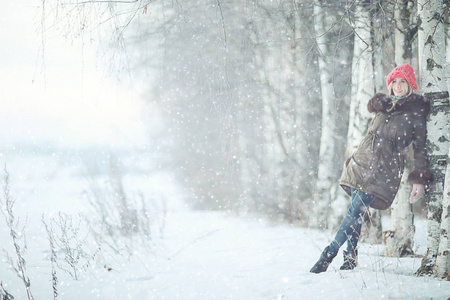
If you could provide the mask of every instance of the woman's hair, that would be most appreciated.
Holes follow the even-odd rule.
[[[414,91],[413,87],[411,85],[408,80],[404,80],[407,82],[408,90],[404,97],[407,97],[411,95]],[[392,80],[388,86],[388,95],[392,97],[393,95],[394,97],[393,86],[394,80]]]

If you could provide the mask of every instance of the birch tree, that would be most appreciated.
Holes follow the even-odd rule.
[[[415,229],[414,222],[414,216],[412,210],[412,206],[408,201],[412,187],[407,183],[407,176],[410,171],[409,165],[410,159],[408,155],[408,161],[399,190],[393,203],[391,209],[391,216],[392,232],[386,238],[386,245],[385,256],[397,257],[415,254],[413,249]],[[395,2],[394,11],[395,37],[395,62],[397,66],[406,63],[413,65],[413,45],[417,31],[417,24],[414,23],[415,15],[414,1],[408,0],[407,1],[399,0]],[[412,151],[412,147],[410,147],[410,152]]]
[[[298,66],[297,70],[299,78],[299,82],[297,86],[299,95],[299,100],[296,108],[299,113],[296,129],[298,132],[300,142],[296,152],[301,164],[300,188],[303,192],[299,195],[302,200],[300,212],[302,220],[307,221],[307,216],[310,212],[307,205],[314,195],[314,189],[317,177],[317,172],[319,161],[320,137],[320,129],[321,122],[320,118],[322,105],[319,92],[320,88],[320,81],[318,61],[318,50],[316,46],[314,22],[314,5],[312,1],[302,1],[295,7],[295,16],[298,21],[298,29],[300,41],[299,46],[296,52],[297,57],[296,62]]]
[[[312,127],[318,122],[306,123],[309,115],[319,111],[314,107],[319,100],[314,91],[317,87],[319,80],[311,71],[318,68],[313,64],[317,54],[313,41],[314,33],[312,13],[313,9],[312,1],[300,3],[290,2],[279,5],[283,13],[280,17],[283,22],[285,40],[281,47],[281,64],[282,68],[278,80],[282,79],[278,85],[283,92],[284,98],[283,105],[279,106],[281,128],[277,134],[282,145],[284,156],[282,170],[279,174],[280,186],[282,193],[282,201],[279,206],[288,220],[292,222],[307,215],[302,202],[311,197],[311,172],[315,167],[311,148],[316,147],[318,141],[312,141],[312,144],[308,144],[308,135],[316,128]]]
[[[312,220],[310,222],[310,227],[327,228],[329,218],[331,199],[330,189],[337,179],[334,168],[335,163],[334,156],[336,151],[335,142],[335,131],[336,127],[335,118],[335,94],[333,84],[333,63],[332,59],[334,54],[333,49],[327,34],[333,26],[337,23],[335,14],[327,13],[322,3],[314,6],[315,26],[315,31],[317,38],[317,44],[319,51],[319,57],[318,61],[320,72],[320,76],[322,104],[322,118],[319,158],[318,175],[316,185],[313,206]]]
[[[442,272],[448,274],[448,265],[437,265],[448,262],[449,250],[440,252],[440,241],[449,233],[445,231],[446,222],[442,222],[442,217],[447,218],[448,211],[443,211],[443,193],[448,193],[444,188],[446,167],[448,160],[450,133],[450,121],[449,96],[444,78],[443,69],[445,62],[445,46],[446,40],[444,32],[444,13],[442,0],[431,1],[422,0],[418,1],[418,18],[420,23],[418,35],[419,43],[419,66],[421,85],[425,96],[431,103],[431,114],[427,123],[428,129],[428,139],[430,164],[434,178],[434,182],[427,199],[428,215],[428,225],[427,252],[420,267],[415,274],[422,275],[432,274],[442,276]],[[438,258],[438,256],[447,256]],[[441,249],[445,248],[444,244]]]
[[[450,159],[449,161],[450,153],[450,147],[449,152],[447,157],[445,177],[444,190],[442,196],[442,211],[440,229],[439,243],[436,261],[436,266],[434,270],[437,277],[450,279],[450,236],[449,238],[450,230]]]
[[[450,159],[450,146],[447,157],[443,197],[443,205],[441,220],[441,233],[437,259],[436,260],[436,272],[438,277],[447,277],[447,280],[450,280],[450,240],[449,234],[450,232]],[[447,83],[447,90],[449,90],[450,82],[449,72],[450,64],[450,42],[449,9],[448,6],[445,15],[445,33],[446,39],[445,43],[446,47],[446,64],[444,70],[444,77]]]
[[[352,25],[355,32],[354,51],[352,65],[352,83],[351,102],[349,114],[349,128],[347,138],[347,143],[346,156],[350,156],[354,152],[366,133],[369,124],[372,117],[367,108],[367,101],[375,94],[374,73],[372,59],[372,51],[370,28],[367,24],[370,24],[370,14],[366,6],[356,6],[354,25]]]
[[[322,110],[321,117],[321,131],[318,169],[313,200],[311,204],[310,226],[318,228],[330,228],[338,224],[336,220],[342,217],[345,213],[346,204],[339,200],[343,198],[338,182],[339,177],[342,170],[348,126],[348,115],[350,92],[351,63],[353,44],[353,35],[348,23],[344,22],[347,11],[341,2],[327,1],[315,1],[314,6],[314,26],[318,53],[318,62],[320,81],[320,88],[318,93],[321,97]]]
[[[349,113],[349,125],[347,137],[347,143],[345,156],[348,157],[354,152],[366,133],[372,116],[367,109],[367,102],[375,94],[375,72],[374,67],[375,63],[374,59],[373,34],[372,21],[373,17],[370,3],[363,2],[355,7],[354,18],[349,20],[355,34],[352,65],[352,84],[351,101]],[[370,237],[371,241],[376,243],[379,239],[376,237],[381,235],[381,222],[379,222],[380,215],[378,211],[370,209],[369,214],[366,220],[363,232]]]
[[[270,49],[268,49],[271,59],[265,62],[267,65],[271,64],[271,70],[265,74],[267,82],[271,89],[275,91],[275,96],[269,105],[272,119],[275,126],[274,138],[277,156],[276,168],[273,169],[273,174],[276,181],[277,201],[277,214],[292,222],[299,208],[299,197],[301,189],[299,188],[302,165],[301,158],[297,154],[298,149],[304,146],[299,138],[301,133],[297,128],[301,126],[301,111],[299,105],[302,101],[299,91],[300,79],[300,67],[298,59],[300,43],[300,35],[299,20],[296,14],[294,3],[281,3],[277,5],[277,14],[270,13],[272,18],[273,30],[272,38],[277,38],[270,43]],[[266,70],[268,66],[261,66]]]

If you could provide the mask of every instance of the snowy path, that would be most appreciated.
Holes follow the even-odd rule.
[[[114,270],[80,282],[70,283],[73,293],[67,293],[62,299],[275,299],[448,299],[450,295],[450,283],[432,279],[409,276],[419,265],[420,259],[387,259],[379,256],[380,248],[362,244],[360,261],[361,265],[357,270],[344,272],[338,270],[342,260],[339,256],[327,272],[319,275],[308,273],[310,268],[320,253],[317,243],[322,245],[326,243],[326,236],[320,232],[298,228],[291,228],[285,225],[272,226],[253,220],[240,220],[235,217],[222,213],[192,212],[176,212],[169,216],[167,234],[164,240],[164,246],[158,250],[155,256],[145,257],[138,252],[128,265],[114,266]],[[81,292],[84,296],[79,298]]]
[[[144,300],[159,299],[202,300],[243,299],[247,300],[306,299],[388,299],[447,300],[450,296],[450,282],[428,278],[411,276],[420,264],[421,258],[383,258],[383,246],[360,245],[359,267],[352,271],[339,271],[342,259],[341,252],[325,274],[310,274],[309,270],[331,238],[331,234],[309,229],[292,227],[286,224],[273,225],[250,216],[239,217],[231,213],[183,210],[184,205],[176,201],[176,190],[167,179],[130,177],[126,184],[133,184],[151,195],[156,186],[170,202],[163,238],[154,240],[152,251],[144,250],[138,246],[131,258],[105,256],[76,281],[58,269],[58,299],[65,300],[91,299],[112,300],[121,299]],[[27,271],[31,281],[31,290],[36,300],[52,300],[51,266],[49,260],[49,244],[41,220],[42,213],[53,217],[58,211],[74,213],[78,211],[90,213],[79,192],[83,190],[83,178],[74,177],[72,169],[62,168],[60,162],[33,156],[34,164],[20,157],[10,164],[17,174],[12,178],[12,192],[18,199],[16,206],[17,216],[29,215],[26,231],[29,249],[26,254]],[[16,300],[27,299],[22,282],[10,268],[3,257],[0,263],[0,279]],[[425,250],[425,221],[418,221],[416,242],[422,255]],[[2,250],[11,239],[1,219],[0,236]],[[27,168],[26,164],[36,165],[35,169]],[[45,170],[45,174],[33,173],[37,170]],[[110,268],[110,272],[104,267],[103,262]]]
[[[227,213],[208,212],[178,211],[169,213],[164,238],[158,243],[152,254],[136,252],[127,263],[110,261],[111,272],[99,266],[76,281],[60,273],[59,299],[136,299],[140,300],[153,299],[292,299],[423,299],[444,300],[450,298],[450,282],[410,276],[420,263],[420,259],[405,258],[399,259],[389,259],[379,256],[383,248],[362,244],[360,250],[360,267],[353,271],[338,271],[342,259],[339,255],[325,274],[309,274],[310,268],[320,253],[321,247],[327,243],[328,235],[317,231],[283,225],[274,226],[248,217],[243,219]],[[49,262],[44,260],[42,253],[32,260],[28,266],[35,300],[52,299]],[[20,282],[14,283],[7,273],[0,271],[0,279],[5,282],[11,282],[9,291],[19,299],[27,299],[19,296],[23,289]],[[42,244],[47,243],[42,237]]]

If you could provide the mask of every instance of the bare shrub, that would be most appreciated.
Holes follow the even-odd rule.
[[[52,232],[51,230],[45,221],[45,218],[43,214],[42,219],[42,221],[46,230],[48,237],[48,241],[49,239],[51,254],[50,253],[51,268],[52,282],[53,298],[57,300],[58,292],[58,280],[56,271],[57,265],[57,256],[56,249],[54,241],[52,237]]]
[[[87,219],[91,227],[91,232],[99,244],[106,245],[110,247],[115,253],[121,254],[125,251],[132,252],[135,247],[135,243],[140,243],[146,247],[150,247],[153,235],[157,233],[161,236],[164,229],[166,210],[164,204],[161,210],[161,205],[156,205],[156,199],[148,198],[140,191],[131,193],[126,191],[124,186],[122,168],[116,158],[111,155],[109,163],[108,178],[106,182],[102,184],[92,176],[89,181],[89,187],[87,196],[93,212],[89,214],[89,219]]]
[[[90,252],[88,243],[89,231],[81,225],[85,218],[80,215],[76,218],[64,213],[59,212],[58,217],[50,220],[48,225],[43,217],[43,222],[46,228],[51,247],[51,258],[52,264],[55,263],[58,268],[70,274],[73,279],[78,280],[80,272],[85,271],[90,265],[100,250],[100,247]],[[57,282],[56,273],[52,272],[54,291],[54,296],[57,292],[54,287]]]
[[[0,201],[1,207],[1,211],[5,219],[7,228],[9,229],[16,256],[16,261],[11,257],[5,249],[4,252],[8,262],[22,281],[26,289],[28,300],[34,299],[30,289],[31,283],[27,273],[25,255],[27,248],[25,233],[25,225],[20,229],[20,219],[15,217],[14,212],[15,199],[11,196],[10,191],[9,174],[5,165],[4,172],[4,183],[3,192],[4,202]]]

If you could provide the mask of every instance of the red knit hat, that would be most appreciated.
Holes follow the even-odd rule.
[[[404,64],[402,65],[397,67],[393,69],[389,75],[387,76],[386,83],[388,87],[390,83],[391,83],[393,79],[398,78],[403,78],[407,80],[411,85],[414,89],[417,89],[416,79],[413,68],[408,64]]]

